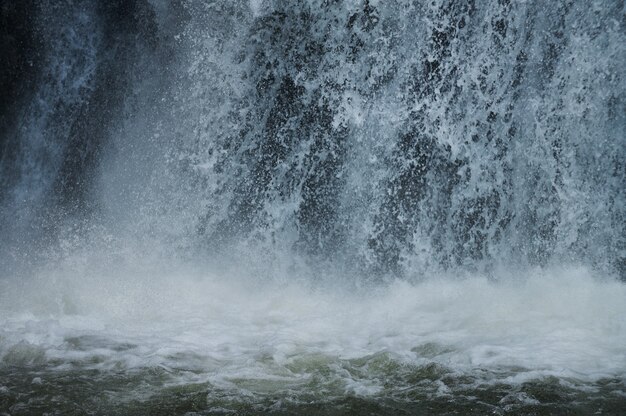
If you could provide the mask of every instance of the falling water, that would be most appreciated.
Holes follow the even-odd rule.
[[[0,414],[205,414],[266,412],[279,414],[414,413],[616,414],[626,407],[626,164],[626,10],[622,1],[523,1],[211,0],[24,1],[0,1],[0,263]]]

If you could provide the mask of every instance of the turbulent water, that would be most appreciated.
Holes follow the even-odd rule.
[[[22,1],[0,0],[0,311],[0,414],[512,414],[621,414],[626,410],[626,9],[622,1],[544,1],[206,0]]]

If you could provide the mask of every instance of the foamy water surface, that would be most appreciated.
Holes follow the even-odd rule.
[[[459,279],[435,278],[419,283],[396,282],[367,289],[322,288],[300,283],[254,283],[248,280],[216,278],[209,275],[116,277],[55,275],[53,279],[3,282],[0,321],[0,403],[19,411],[21,402],[37,399],[36,387],[53,389],[42,403],[49,407],[50,396],[63,403],[64,391],[88,373],[93,390],[110,392],[93,403],[108,403],[110,412],[123,411],[129,403],[147,403],[172,389],[201,397],[198,409],[205,412],[271,410],[278,412],[307,403],[351,399],[394,408],[428,398],[446,403],[460,399],[483,410],[540,408],[555,405],[557,399],[528,391],[529,386],[549,385],[563,396],[582,401],[596,394],[616,408],[626,403],[626,285],[612,280],[599,280],[582,271],[570,270],[551,273],[539,272],[525,278],[495,282],[481,277]],[[486,392],[493,398],[481,398],[479,392]],[[59,385],[59,376],[69,384]]]

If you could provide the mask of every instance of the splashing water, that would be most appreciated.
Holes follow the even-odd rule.
[[[103,407],[122,413],[138,408],[148,415],[165,404],[167,410],[246,411],[308,412],[317,409],[321,413],[343,408],[359,413],[373,406],[380,412],[392,414],[402,409],[454,411],[565,411],[615,410],[623,405],[626,331],[624,320],[626,288],[622,283],[596,281],[583,271],[571,270],[543,274],[538,272],[527,279],[495,283],[477,277],[460,280],[441,278],[414,284],[398,281],[390,285],[355,293],[344,287],[312,287],[301,281],[281,285],[187,274],[116,276],[46,276],[46,280],[25,281],[19,289],[3,288],[0,348],[3,358],[0,381],[4,386],[3,402],[15,409],[28,402],[31,410],[82,404],[84,411]],[[86,380],[83,392],[71,392],[79,380]]]
[[[7,62],[0,72],[0,182],[0,414],[253,414],[417,414],[618,414],[626,408],[626,233],[625,226],[626,36],[623,2],[467,1],[228,1],[144,0],[100,2],[63,0],[1,5],[0,47]]]

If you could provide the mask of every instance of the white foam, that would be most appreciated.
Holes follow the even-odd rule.
[[[84,362],[85,366],[105,369],[119,366],[131,368],[160,366],[165,369],[187,369],[194,372],[184,375],[223,386],[243,380],[261,379],[275,383],[301,383],[311,379],[312,371],[293,369],[298,360],[327,360],[348,391],[365,395],[380,392],[380,380],[356,378],[341,368],[339,362],[385,352],[404,364],[421,365],[434,362],[459,373],[472,373],[481,368],[495,372],[517,367],[504,381],[514,384],[550,375],[590,382],[605,377],[626,377],[626,285],[615,281],[595,279],[583,271],[537,273],[524,279],[495,283],[480,277],[458,280],[441,278],[414,284],[401,281],[359,293],[337,288],[315,289],[299,284],[255,284],[245,280],[194,276],[129,277],[57,275],[49,279],[35,279],[14,284],[5,281],[0,300],[0,361],[19,348],[22,354],[45,352],[46,360]]]

